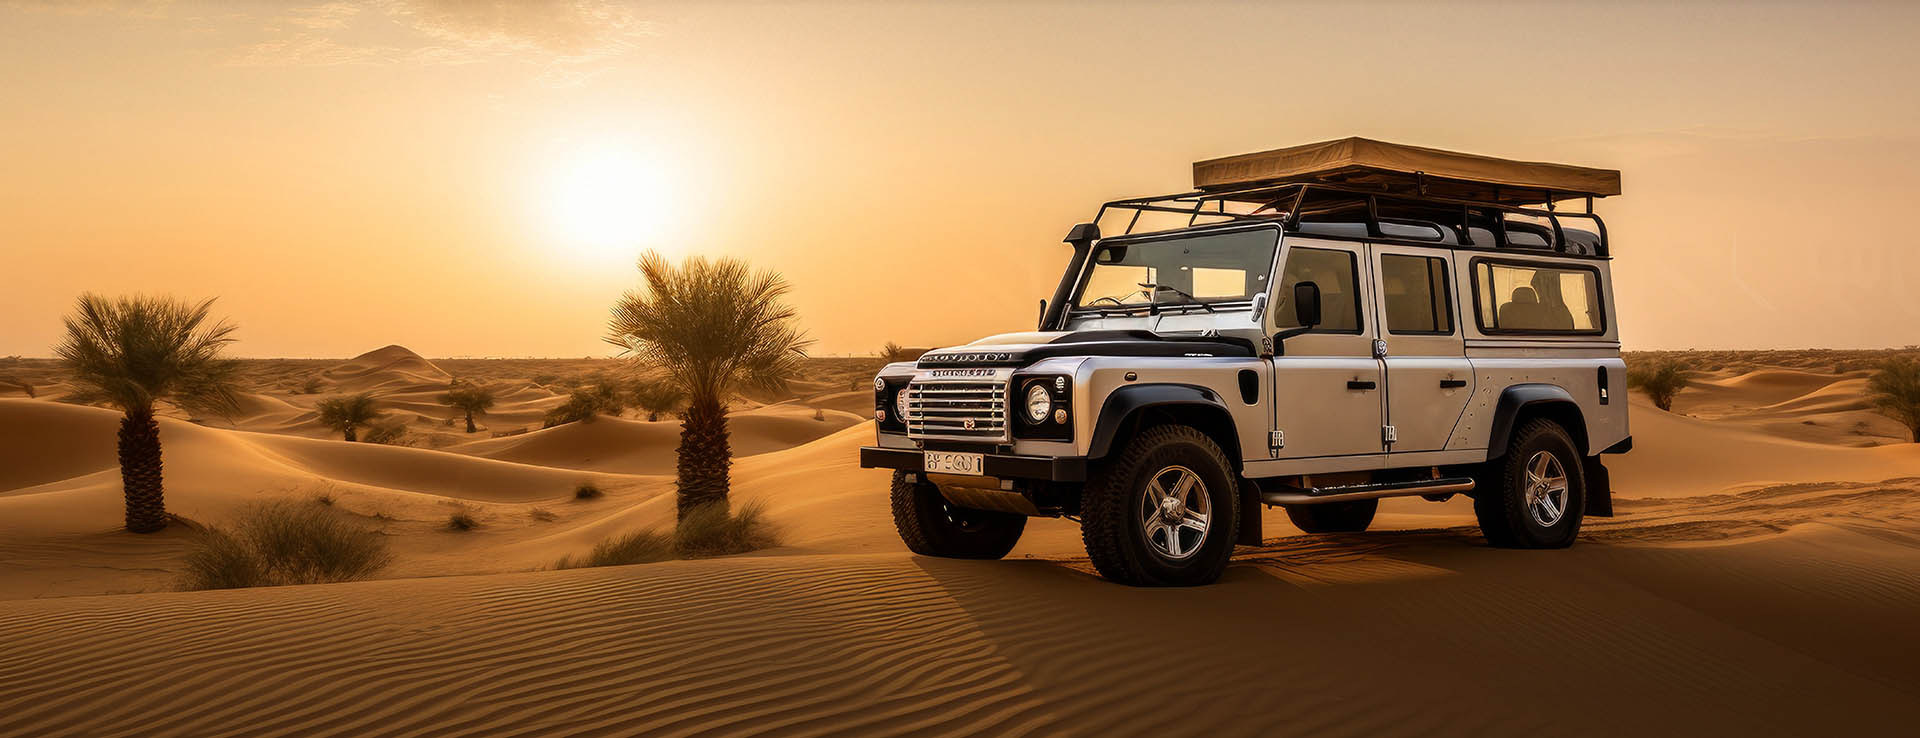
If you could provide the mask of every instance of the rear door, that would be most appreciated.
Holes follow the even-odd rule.
[[[1392,429],[1388,450],[1395,453],[1442,450],[1473,393],[1475,377],[1465,356],[1460,304],[1453,290],[1451,253],[1448,249],[1373,243],[1371,250],[1375,319],[1384,347],[1386,425]]]
[[[1273,368],[1274,428],[1281,436],[1275,459],[1381,454],[1382,450],[1382,364],[1372,355],[1376,321],[1372,318],[1369,265],[1365,244],[1289,236],[1284,241],[1283,266],[1267,316],[1267,334],[1297,326],[1291,296],[1295,282],[1314,281],[1322,293],[1322,323],[1311,332],[1288,339],[1274,347]]]

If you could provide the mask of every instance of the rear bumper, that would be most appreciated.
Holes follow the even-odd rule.
[[[983,454],[983,472],[987,476],[1005,479],[1026,479],[1065,482],[1085,482],[1087,475],[1087,459],[1080,457],[1047,457],[1000,454]],[[862,447],[860,451],[860,465],[864,468],[883,468],[914,472],[923,471],[923,453],[917,450],[870,447]]]

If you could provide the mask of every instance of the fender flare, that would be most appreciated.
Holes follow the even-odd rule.
[[[1540,383],[1523,383],[1509,386],[1503,390],[1497,402],[1487,445],[1489,459],[1497,458],[1505,455],[1511,442],[1517,419],[1525,410],[1536,410],[1553,407],[1557,410],[1563,408],[1584,423],[1584,417],[1577,403],[1565,389],[1555,385]],[[1579,442],[1586,437],[1586,427],[1565,429]]]
[[[1088,459],[1102,458],[1109,454],[1118,433],[1136,415],[1150,408],[1172,406],[1198,406],[1219,414],[1229,429],[1234,429],[1232,415],[1218,393],[1205,387],[1180,384],[1139,384],[1120,387],[1106,397],[1096,420],[1087,455]],[[1237,459],[1238,445],[1223,450]]]

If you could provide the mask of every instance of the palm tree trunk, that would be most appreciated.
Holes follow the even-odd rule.
[[[471,412],[467,412],[465,417],[466,423],[466,433],[471,434],[476,432],[477,428],[474,422],[473,414]]]
[[[162,462],[158,425],[151,408],[127,411],[122,420],[118,435],[118,452],[126,504],[125,523],[128,530],[135,533],[152,533],[164,529],[168,522],[163,501]]]
[[[343,433],[343,440],[347,442],[356,442],[357,440],[356,428],[353,426],[347,426]]]
[[[725,409],[717,397],[694,399],[683,417],[681,440],[677,452],[678,517],[684,518],[689,511],[703,505],[717,503],[723,505],[727,503],[731,457]]]

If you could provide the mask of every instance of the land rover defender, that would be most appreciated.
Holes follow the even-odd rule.
[[[1306,533],[1359,532],[1369,527],[1381,497],[1469,495],[1486,541],[1497,547],[1556,548],[1572,545],[1585,515],[1612,515],[1605,455],[1630,450],[1625,381],[1610,281],[1611,246],[1593,200],[1620,193],[1618,171],[1497,159],[1357,138],[1195,163],[1193,192],[1111,201],[1066,236],[1072,256],[1034,331],[993,336],[886,366],[874,380],[877,443],[861,449],[862,466],[893,469],[891,507],[900,534],[912,552],[943,557],[998,559],[1013,549],[1031,516],[1077,519],[1093,566],[1112,581],[1144,586],[1205,584],[1220,577],[1236,544],[1260,544],[1262,510],[1277,505]]]

